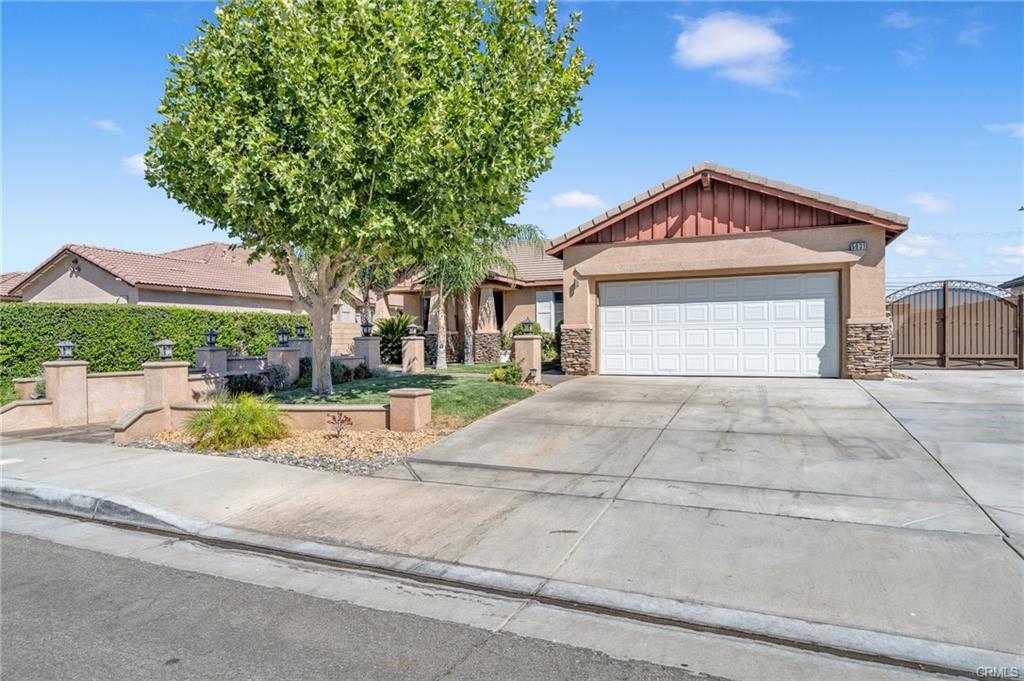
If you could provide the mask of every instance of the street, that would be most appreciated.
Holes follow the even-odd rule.
[[[696,679],[685,671],[639,662],[623,662],[593,651],[411,615],[373,610],[344,603],[168,568],[6,533],[2,534],[2,677],[9,680],[144,679],[512,679],[586,678],[591,679]]]

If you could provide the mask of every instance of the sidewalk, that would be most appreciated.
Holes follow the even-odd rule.
[[[13,506],[42,509],[300,554],[535,597],[544,602],[582,604],[618,612],[642,614],[754,637],[808,645],[974,674],[978,667],[1020,667],[1024,616],[1024,562],[997,536],[905,529],[688,508],[610,498],[603,493],[523,491],[457,484],[426,483],[415,479],[356,478],[254,461],[87,444],[3,439],[3,502]]]

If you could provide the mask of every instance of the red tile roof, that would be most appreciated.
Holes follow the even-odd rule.
[[[12,294],[12,289],[20,283],[28,273],[24,272],[10,272],[0,274],[0,299],[10,300],[13,299],[20,299],[20,296]]]

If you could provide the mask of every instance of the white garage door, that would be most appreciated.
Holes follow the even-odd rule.
[[[836,273],[803,274],[613,283],[602,283],[599,288],[599,369],[602,374],[651,375],[838,376],[838,285]]]

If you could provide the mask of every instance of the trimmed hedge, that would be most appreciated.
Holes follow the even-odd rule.
[[[2,303],[0,307],[0,383],[9,383],[13,378],[40,375],[43,362],[58,359],[55,343],[66,339],[75,343],[74,358],[90,362],[89,372],[124,371],[139,370],[143,362],[157,360],[156,341],[167,338],[175,342],[174,359],[194,362],[194,348],[206,344],[202,334],[211,327],[219,332],[218,345],[231,348],[239,354],[261,355],[276,342],[275,330],[284,327],[292,331],[299,322],[309,325],[308,317],[303,314],[252,312],[219,312],[191,308],[138,305],[35,303]]]

